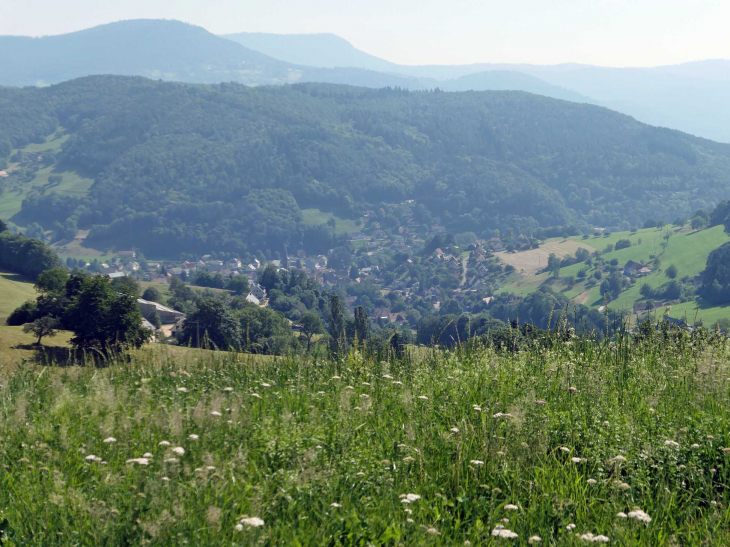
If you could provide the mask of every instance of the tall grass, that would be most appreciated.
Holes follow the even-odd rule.
[[[422,350],[399,359],[351,354],[341,361],[300,357],[261,361],[242,354],[211,354],[186,365],[152,352],[104,369],[24,366],[0,380],[0,520],[7,519],[11,541],[20,546],[81,545],[526,545],[538,535],[542,545],[586,545],[602,535],[612,544],[632,546],[730,545],[728,471],[730,372],[724,343],[664,342],[657,337],[639,342],[625,335],[606,342],[564,338],[528,350],[501,353],[472,342],[451,351]],[[647,523],[632,517],[638,508],[652,519]],[[253,526],[242,518],[261,518],[263,526]]]

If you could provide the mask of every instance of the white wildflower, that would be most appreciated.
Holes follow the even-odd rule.
[[[172,452],[176,454],[177,455],[181,456],[185,454],[185,449],[182,447],[176,447],[172,449]]]
[[[180,461],[176,458],[168,458],[163,461],[166,463],[176,463]]]
[[[212,416],[216,417],[220,417],[223,415],[220,412],[216,411],[212,411],[211,414]]]
[[[188,437],[188,439],[193,440],[197,440],[199,439],[199,435],[195,434],[190,434]]]
[[[484,462],[480,460],[471,460],[470,463],[475,466],[480,466],[484,465]]]
[[[369,395],[367,394],[362,394],[361,393],[360,398],[364,399],[368,399],[369,397]]]
[[[504,506],[505,511],[506,510],[511,511],[519,510],[519,506],[518,506],[514,504],[508,504]]]
[[[579,463],[583,460],[581,458],[577,457],[572,457],[571,460],[574,463]]]
[[[235,390],[231,387],[227,387],[223,389],[224,392],[228,392],[229,393],[234,391]]]
[[[569,453],[571,450],[570,448],[563,446],[562,446],[558,449],[565,453]]]
[[[271,384],[263,382],[262,381],[261,386],[265,388],[270,388],[271,386]]]
[[[329,378],[332,380],[340,380],[341,378],[340,376],[336,375]]]
[[[477,405],[473,405],[473,410],[479,412],[483,411],[481,407]]]
[[[410,493],[406,495],[406,499],[408,499],[410,503],[411,502],[421,499],[421,496],[417,494],[414,494]]]
[[[408,456],[404,458],[403,457],[403,462],[407,463],[411,463],[415,461],[414,457]]]
[[[99,457],[92,454],[85,457],[85,460],[91,462],[101,462],[102,460],[103,459]]]
[[[403,382],[399,381],[393,381],[392,384],[395,385],[402,386],[403,384]]]
[[[187,393],[188,391],[188,389],[184,387],[179,387],[178,386],[177,391],[183,393]]]
[[[147,458],[135,458],[133,459],[128,459],[125,463],[130,463],[137,464],[145,466],[149,465],[149,459]]]
[[[618,454],[620,455],[615,456],[613,459],[614,462],[626,462],[627,460],[625,457],[625,456]]]
[[[571,531],[576,528],[576,525],[573,523],[571,523],[566,526],[566,530]]]
[[[171,445],[171,443],[169,441],[165,440],[158,442],[158,446],[161,446],[166,447]]]
[[[512,418],[513,416],[509,413],[496,412],[492,417],[495,419],[506,418]]]
[[[628,518],[634,519],[644,523],[648,523],[652,520],[650,516],[643,511],[639,509],[635,509],[628,513]]]
[[[491,536],[509,539],[513,539],[518,537],[518,534],[510,530],[505,528],[501,525],[497,525],[492,531]]]
[[[424,395],[421,395],[417,397],[419,400],[428,400],[428,397]]]
[[[595,479],[591,478],[587,480],[587,482],[588,484],[593,485],[597,484],[597,481]]]
[[[455,427],[452,427],[450,430],[451,432],[455,434],[459,433],[459,429]]]
[[[117,441],[117,439],[113,437],[109,437],[103,440],[103,442],[107,444],[116,443]]]
[[[354,387],[352,386],[347,385],[345,389],[348,390],[354,390]]]
[[[667,440],[664,442],[664,446],[667,447],[678,448],[681,446],[675,441],[671,440]]]
[[[331,504],[331,507],[335,508],[339,508],[342,506],[338,503],[335,502]]]
[[[536,535],[529,537],[528,542],[530,544],[537,544],[542,542],[542,538],[540,536]]]
[[[581,540],[591,543],[607,543],[610,541],[608,537],[601,535],[595,535],[591,533],[587,533],[579,536]]]
[[[622,512],[618,512],[616,515],[617,518],[625,519],[629,517],[628,516],[626,513]]]
[[[148,452],[147,452],[143,454],[143,457],[146,458],[152,458],[153,456],[154,455]]]
[[[255,392],[251,394],[251,396],[256,398],[261,399],[261,397],[257,392],[256,394]]]
[[[241,524],[242,524],[253,527],[260,527],[264,525],[265,524],[263,520],[257,517],[250,517],[248,518],[244,518],[241,520]]]

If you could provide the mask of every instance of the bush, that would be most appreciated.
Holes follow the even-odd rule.
[[[33,301],[28,301],[23,304],[14,310],[6,320],[6,324],[10,326],[19,326],[33,321],[37,314],[37,304]]]
[[[631,247],[631,243],[630,240],[626,239],[621,239],[616,242],[615,246],[615,250],[618,250]]]

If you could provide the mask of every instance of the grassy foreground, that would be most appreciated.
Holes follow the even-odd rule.
[[[450,353],[424,354],[420,360],[366,360],[355,354],[340,362],[313,362],[304,358],[257,360],[245,355],[200,353],[200,358],[181,363],[175,354],[143,353],[104,369],[20,366],[0,379],[0,521],[7,518],[12,545],[34,546],[67,545],[529,545],[575,545],[606,542],[626,546],[728,545],[730,541],[728,470],[730,373],[725,346],[717,345],[698,353],[688,342],[664,348],[655,343],[633,345],[621,340],[607,344],[575,342],[513,355],[472,346]]]

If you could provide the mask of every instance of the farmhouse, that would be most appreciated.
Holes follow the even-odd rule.
[[[251,285],[250,293],[259,300],[265,299],[266,295],[266,290],[259,284],[255,284],[257,283]]]
[[[9,177],[9,175],[5,170],[1,170],[3,171],[0,171],[0,178],[5,178]]]
[[[122,258],[136,258],[136,252],[132,250],[124,250],[122,251],[117,251],[116,255]]]

